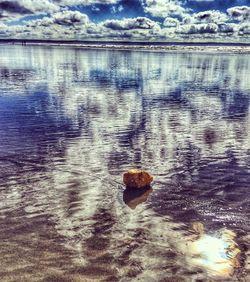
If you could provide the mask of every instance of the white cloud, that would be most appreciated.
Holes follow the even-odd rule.
[[[63,11],[54,14],[50,17],[46,17],[42,19],[36,20],[31,21],[27,23],[27,26],[37,27],[42,26],[47,27],[53,25],[71,26],[80,25],[84,26],[88,24],[89,21],[88,16],[78,11]]]
[[[147,18],[143,17],[139,17],[137,18],[132,18],[120,20],[108,20],[103,23],[103,26],[114,30],[121,30],[140,29],[150,29],[154,28],[157,24],[157,23]]]
[[[48,0],[41,0],[37,1],[33,0],[0,0],[0,18],[2,18],[2,20],[7,21],[12,19],[19,18],[26,15],[33,14],[48,14],[56,12],[60,10],[60,7],[57,5]]]
[[[205,23],[201,24],[188,24],[180,26],[176,31],[177,33],[186,34],[214,34],[218,32],[218,25],[214,23]]]
[[[194,20],[194,22],[199,23],[223,23],[227,21],[229,19],[227,15],[219,11],[213,10],[207,10],[209,11],[205,11],[193,14],[192,16]]]
[[[239,31],[239,35],[250,35],[250,23],[244,23],[240,25]]]
[[[180,23],[179,20],[178,20],[174,18],[169,17],[165,19],[163,23],[163,26],[166,27],[175,27],[179,26]]]
[[[249,15],[250,7],[243,6],[239,6],[228,9],[227,14],[214,10],[210,10],[192,14],[190,10],[188,10],[181,6],[185,2],[176,0],[144,0],[144,10],[153,16],[164,17],[161,29],[160,22],[145,17],[129,18],[119,20],[111,19],[97,24],[90,21],[87,15],[78,11],[72,11],[64,7],[67,3],[88,5],[101,2],[111,4],[118,3],[118,0],[89,0],[85,1],[75,0],[63,0],[59,1],[40,0],[40,2],[32,0],[22,0],[18,1],[8,0],[4,1],[0,0],[0,15],[6,13],[7,16],[16,16],[18,13],[23,15],[30,14],[44,14],[45,17],[37,20],[27,21],[25,25],[13,26],[8,27],[0,24],[0,37],[10,37],[46,39],[84,39],[115,38],[120,39],[124,38],[155,39],[179,38],[196,36],[202,38],[209,36],[210,38],[220,36],[224,38],[230,35],[246,37],[250,35],[249,28],[249,22],[246,20]],[[121,5],[115,6],[111,5],[110,8],[114,7],[123,9]],[[12,4],[8,6],[3,5],[6,1]]]
[[[55,12],[59,10],[59,6],[55,4],[48,0],[38,0],[40,1],[32,0],[0,0],[0,10],[10,14],[21,14],[36,13],[34,12],[41,13],[46,13]]]
[[[8,28],[5,24],[0,22],[0,37],[5,37],[9,36],[9,33]]]
[[[90,23],[88,17],[84,14],[77,11],[62,11],[54,14],[50,17],[44,17],[44,18],[27,22],[25,26],[13,26],[9,27],[10,32],[17,37],[24,38],[47,39],[79,39],[87,35],[87,28]]]
[[[119,7],[113,6],[112,5],[110,9],[111,13],[115,13],[114,14],[118,12],[120,12],[124,9],[122,5],[117,6]]]
[[[227,22],[229,19],[229,17],[224,13],[219,12],[221,11],[212,10],[208,10],[206,11],[205,11],[188,15],[185,15],[184,19],[183,17],[183,21],[182,24],[195,24],[210,23],[214,23],[218,24]]]
[[[106,21],[102,23],[96,24],[90,21],[86,15],[77,11],[64,11],[53,14],[53,16],[27,22],[26,26],[15,26],[9,27],[9,31],[18,38],[56,39],[75,39],[98,38],[138,38],[142,39],[149,38],[156,38],[160,33],[160,26],[155,22],[146,18],[140,18]]]
[[[120,0],[57,0],[53,2],[57,2],[60,6],[67,6],[80,5],[89,6],[87,5],[102,4],[116,4],[120,2]]]
[[[174,0],[145,0],[145,3],[144,8],[145,12],[150,13],[152,16],[165,18],[169,16],[183,16],[187,11],[186,9],[182,7],[181,2],[182,1]]]
[[[88,16],[84,14],[77,11],[64,11],[54,14],[52,18],[54,23],[62,25],[81,25],[79,24],[86,25],[89,21]]]
[[[137,17],[139,18],[134,18],[119,20],[108,20],[96,26],[95,27],[94,29],[98,28],[101,29],[101,30],[103,37],[114,37],[122,39],[122,38],[126,38],[149,39],[158,38],[161,32],[161,29],[158,23],[144,17]]]
[[[229,33],[233,33],[238,31],[239,30],[239,26],[237,24],[231,23],[220,23],[222,24],[218,24],[218,31],[221,33],[225,33],[225,34]]]
[[[236,19],[240,21],[250,21],[250,7],[248,6],[234,6],[236,7],[229,8],[227,11],[230,16],[234,19]]]
[[[245,19],[248,14],[248,9],[245,7],[234,7],[227,10],[228,15],[219,11],[214,10],[210,10],[197,13],[189,14],[185,15],[182,22],[176,26],[175,33],[180,34],[187,34],[200,35],[201,38],[206,35],[217,37],[218,36],[224,37],[228,36],[232,34],[235,36],[240,35],[248,35],[249,28],[249,24],[244,21],[241,23],[236,23],[233,19],[236,17],[240,20]]]
[[[19,0],[18,3],[29,10],[34,13],[50,13],[55,12],[59,10],[59,7],[55,4],[52,2],[48,0],[38,0],[40,1],[32,0]]]
[[[55,1],[49,0],[0,0],[0,18],[7,20],[20,17],[21,16],[31,14],[51,14],[57,12],[61,10],[66,6],[81,5],[87,6],[97,4],[117,4],[121,0],[53,0]]]

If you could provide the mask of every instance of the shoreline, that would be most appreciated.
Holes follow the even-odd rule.
[[[107,50],[111,50],[132,51],[138,51],[161,52],[190,52],[213,53],[217,52],[222,53],[245,54],[250,54],[250,44],[243,45],[209,44],[188,44],[171,44],[165,45],[149,44],[151,43],[145,44],[124,44],[102,43],[91,43],[89,44],[85,43],[49,42],[29,42],[25,41],[23,42],[0,42],[0,45],[23,46],[35,46],[58,47],[69,47],[85,49]]]

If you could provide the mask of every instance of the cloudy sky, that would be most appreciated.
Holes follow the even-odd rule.
[[[0,0],[0,38],[19,38],[52,39],[101,40],[105,39],[116,40],[157,40],[161,41],[168,40],[209,40],[243,42],[250,42],[250,0]]]

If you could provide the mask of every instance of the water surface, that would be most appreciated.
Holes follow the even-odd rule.
[[[177,53],[159,53],[124,51],[84,50],[73,48],[18,46],[1,46],[0,57],[0,245],[1,281],[171,281],[250,281],[249,253],[250,193],[250,118],[249,114],[250,90],[250,60],[249,55]],[[125,190],[121,182],[123,172],[130,168],[141,168],[150,171],[155,178],[152,188],[136,192]]]

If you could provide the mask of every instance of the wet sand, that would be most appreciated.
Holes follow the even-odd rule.
[[[45,46],[15,46],[5,45],[0,50],[0,169],[0,249],[1,281],[148,281],[152,282],[177,281],[231,281],[248,281],[250,276],[249,243],[250,209],[249,194],[250,172],[250,141],[249,56],[245,54],[167,53],[100,50],[84,50],[80,48],[49,48]],[[137,192],[126,189],[122,184],[122,174],[132,167],[145,169],[153,174],[155,180],[150,188]]]

